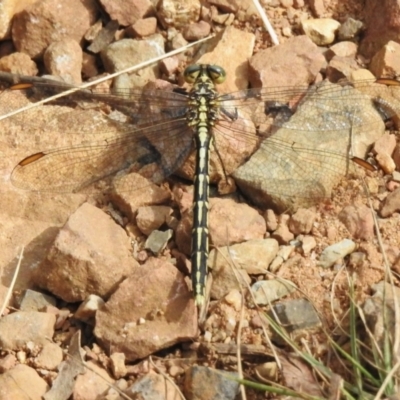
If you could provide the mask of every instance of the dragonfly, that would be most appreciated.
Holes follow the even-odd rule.
[[[150,182],[161,183],[169,176],[178,172],[181,176],[193,178],[194,188],[192,246],[192,284],[196,306],[204,306],[209,246],[208,218],[209,198],[209,184],[224,180],[231,176],[252,202],[262,207],[288,208],[317,202],[330,196],[334,186],[340,178],[353,170],[356,160],[360,165],[369,147],[385,130],[384,120],[397,115],[397,109],[392,104],[390,88],[382,83],[366,82],[333,84],[326,83],[310,86],[249,89],[227,94],[218,93],[217,85],[224,81],[226,75],[222,66],[195,64],[185,68],[184,76],[191,89],[185,90],[180,88],[160,89],[149,87],[126,90],[81,89],[56,100],[55,104],[79,110],[95,104],[109,122],[95,130],[99,140],[86,142],[84,137],[79,145],[47,149],[27,156],[16,165],[11,174],[11,182],[18,188],[42,192],[90,192],[100,181],[102,190],[112,190],[117,185],[128,191],[140,190]],[[72,86],[43,79],[0,73],[0,83],[5,93],[10,90],[23,91],[26,97],[33,102],[67,90]],[[124,179],[132,173],[137,173],[145,177],[141,184]],[[9,118],[28,125],[34,123],[21,114]],[[194,170],[184,166],[194,159]]]

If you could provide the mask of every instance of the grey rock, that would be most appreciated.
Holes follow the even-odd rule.
[[[356,243],[349,239],[345,239],[340,242],[334,244],[325,248],[321,254],[320,258],[317,265],[323,268],[328,268],[332,266],[336,261],[352,253],[356,248]]]
[[[251,288],[257,305],[267,305],[276,300],[281,298],[297,289],[294,284],[288,281],[287,283],[282,280],[270,280],[266,281],[258,281],[253,284]]]
[[[19,295],[15,297],[15,303],[16,307],[21,311],[43,311],[46,307],[50,305],[52,306],[56,306],[56,300],[54,297],[29,289],[27,289]]]
[[[184,391],[185,396],[189,399],[206,400],[212,399],[215,400],[234,400],[239,392],[239,384],[231,378],[238,378],[238,374],[229,373],[212,369],[207,367],[195,366],[187,369],[185,376]]]

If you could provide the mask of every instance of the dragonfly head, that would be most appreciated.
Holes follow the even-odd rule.
[[[214,84],[219,84],[224,82],[226,78],[226,74],[225,70],[221,67],[216,65],[206,64],[194,64],[187,67],[184,72],[184,77],[186,82],[192,84],[201,79],[205,77],[212,80]]]

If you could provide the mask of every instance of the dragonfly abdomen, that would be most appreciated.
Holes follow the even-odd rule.
[[[192,267],[192,278],[194,295],[196,304],[200,307],[204,302],[204,295],[207,272],[207,263],[209,250],[208,225],[209,197],[209,156],[212,137],[205,126],[199,126],[197,135],[195,137],[197,150],[196,155],[196,165],[194,183],[193,229],[192,232],[192,251],[191,255]]]

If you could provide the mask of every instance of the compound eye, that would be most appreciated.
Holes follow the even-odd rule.
[[[209,65],[208,67],[208,71],[209,75],[213,81],[214,83],[219,84],[223,83],[225,81],[226,77],[226,71],[221,67],[217,65]]]
[[[195,82],[201,70],[201,66],[197,64],[195,64],[187,67],[184,72],[184,77],[186,82],[191,84]]]

